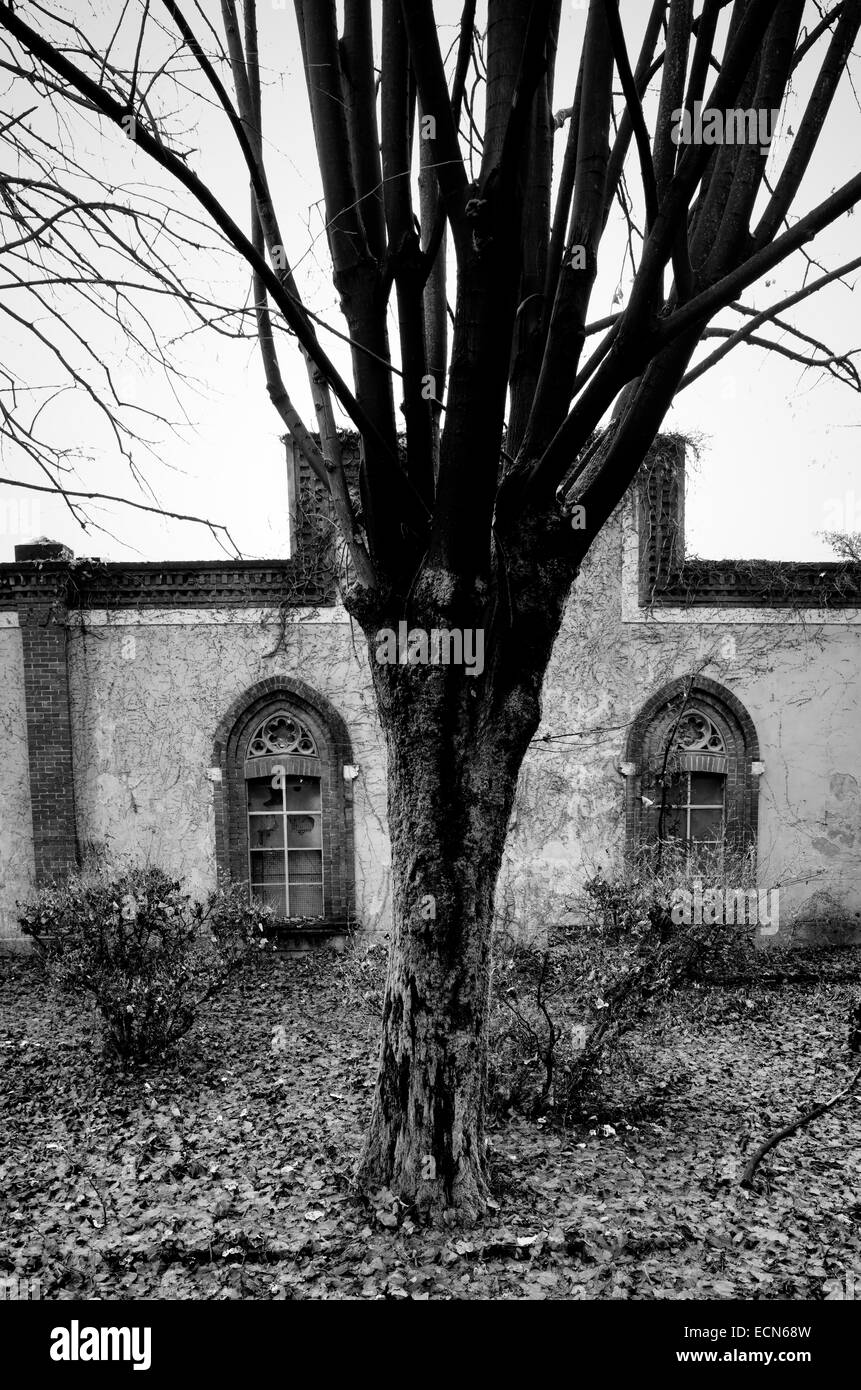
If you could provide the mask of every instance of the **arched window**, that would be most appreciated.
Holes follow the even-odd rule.
[[[296,678],[284,677],[265,680],[234,702],[217,730],[214,749],[217,774],[214,787],[218,866],[248,885],[249,893],[272,907],[278,920],[309,919],[334,928],[353,918],[353,884],[352,781],[345,780],[344,769],[354,763],[346,725],[328,701]]]
[[[321,779],[318,766],[308,775],[307,768],[311,759],[318,761],[317,745],[310,729],[288,710],[283,709],[267,717],[251,735],[244,765],[248,815],[249,879],[252,896],[271,907],[278,918],[323,917],[323,851]]]
[[[658,842],[682,847],[689,856],[702,850],[705,856],[724,846],[746,851],[757,840],[758,775],[761,770],[757,737],[750,716],[734,695],[719,684],[704,677],[685,677],[672,682],[649,701],[632,724],[625,750],[627,844],[630,852]]]
[[[724,736],[702,709],[685,707],[680,715],[677,726],[671,731],[667,746],[669,755],[661,769],[662,817],[659,811],[658,838],[675,841],[690,846],[696,844],[718,845],[723,842],[725,829],[727,756]]]

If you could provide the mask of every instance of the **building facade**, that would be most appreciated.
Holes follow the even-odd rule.
[[[390,914],[385,748],[374,706],[365,642],[337,600],[329,566],[320,564],[323,502],[302,462],[289,453],[295,556],[278,562],[115,564],[76,558],[51,542],[16,548],[16,561],[0,566],[0,945],[21,948],[15,903],[93,854],[155,863],[185,876],[194,892],[205,893],[223,868],[271,903],[293,942],[342,937],[348,928],[383,936]],[[542,724],[524,762],[498,897],[498,910],[524,935],[574,912],[584,878],[620,869],[626,852],[666,834],[691,844],[725,840],[753,855],[759,884],[781,889],[781,935],[801,939],[861,939],[861,567],[842,564],[696,561],[684,554],[684,463],[681,448],[664,440],[591,551],[572,593],[545,683]],[[672,797],[666,797],[668,752],[673,763]]]

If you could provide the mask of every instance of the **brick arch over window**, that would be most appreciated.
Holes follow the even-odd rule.
[[[332,703],[298,678],[283,676],[263,679],[234,700],[217,727],[213,745],[213,766],[221,771],[221,780],[214,785],[216,857],[219,870],[229,872],[234,879],[249,885],[248,828],[245,773],[245,762],[251,737],[267,717],[282,710],[291,713],[309,730],[317,749],[316,759],[299,759],[308,768],[293,767],[294,758],[279,758],[288,772],[303,771],[321,777],[323,860],[323,917],[334,925],[353,919],[355,908],[355,892],[352,782],[345,781],[342,768],[353,763],[353,751],[346,725]]]
[[[752,767],[760,758],[758,738],[751,716],[736,696],[720,683],[702,676],[685,676],[673,680],[650,698],[633,721],[627,737],[624,756],[626,767],[626,840],[629,853],[658,838],[665,749],[672,744],[686,713],[695,712],[705,717],[715,736],[710,743],[716,752],[705,746],[699,751],[687,751],[680,760],[684,770],[707,777],[724,777],[724,835],[727,843],[743,850],[755,844],[757,836],[759,779]]]

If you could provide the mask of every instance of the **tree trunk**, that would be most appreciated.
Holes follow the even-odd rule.
[[[483,1126],[494,897],[522,759],[540,720],[539,692],[574,571],[573,563],[547,563],[551,527],[545,522],[539,530],[545,566],[531,569],[528,599],[517,583],[529,566],[507,556],[506,612],[496,606],[488,620],[485,670],[476,675],[465,665],[380,664],[373,635],[366,625],[379,711],[386,735],[388,755],[388,816],[392,850],[392,933],[383,1014],[379,1071],[371,1121],[358,1176],[363,1187],[385,1187],[429,1214],[455,1208],[463,1220],[473,1220],[483,1209],[488,1191]]]
[[[362,1171],[364,1182],[386,1186],[425,1209],[456,1207],[470,1217],[480,1213],[487,1192],[484,1159],[483,1121],[491,927],[495,890],[517,776],[497,767],[490,747],[437,745],[429,728],[418,734],[409,721],[389,728],[389,824],[392,843],[393,928],[383,1016],[379,1079]]]

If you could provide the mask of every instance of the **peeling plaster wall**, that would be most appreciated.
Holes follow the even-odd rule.
[[[15,901],[27,897],[34,882],[34,861],[21,634],[17,626],[1,626],[0,631],[0,794],[0,942],[7,944],[19,939]]]
[[[95,615],[105,619],[73,634],[70,655],[70,680],[80,842],[106,844],[113,853],[149,859],[186,876],[193,892],[202,894],[216,882],[213,783],[207,778],[216,728],[232,701],[262,679],[284,675],[299,677],[333,703],[347,724],[360,774],[353,785],[357,916],[369,932],[384,930],[390,903],[389,852],[385,828],[385,752],[373,704],[365,655],[348,622],[329,620],[331,613],[288,619],[278,653],[280,623],[272,616],[248,620],[226,611]]]
[[[825,614],[774,609],[642,610],[636,604],[636,534],[633,502],[627,499],[594,547],[572,593],[544,685],[542,725],[523,765],[498,902],[501,911],[529,934],[567,916],[584,880],[600,866],[607,872],[620,867],[625,835],[625,784],[619,770],[629,725],[648,698],[673,678],[697,671],[726,686],[745,705],[756,727],[765,771],[760,783],[758,881],[762,887],[780,886],[781,931],[790,924],[797,938],[835,934],[861,938],[861,614],[849,609]]]

